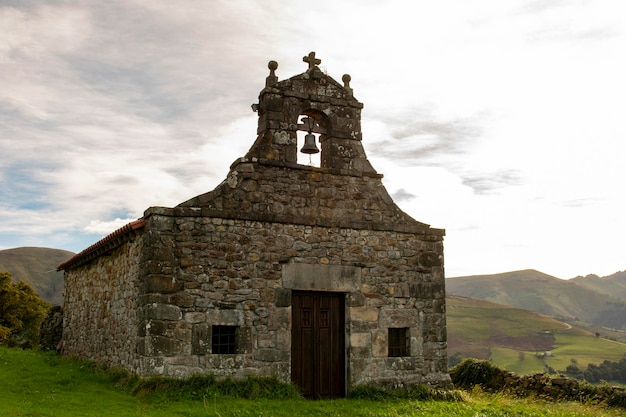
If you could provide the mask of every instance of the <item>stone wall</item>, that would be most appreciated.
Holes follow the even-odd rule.
[[[445,306],[442,231],[414,221],[395,206],[382,186],[379,175],[349,176],[331,170],[238,161],[233,167],[228,179],[214,191],[188,201],[175,208],[150,208],[144,215],[148,232],[144,235],[148,270],[141,304],[143,321],[139,350],[143,356],[141,372],[178,376],[200,373],[235,376],[256,375],[277,375],[287,382],[290,378],[291,290],[333,291],[346,293],[346,310],[349,385],[374,381],[392,385],[429,382],[436,384],[449,381],[447,373]],[[237,325],[242,329],[241,350],[237,355],[212,355],[209,347],[212,325]],[[410,327],[411,357],[388,358],[387,333],[390,327]]]
[[[154,260],[178,276],[177,282],[169,288],[155,275],[148,278],[144,303],[145,331],[143,335],[144,373],[156,368],[165,375],[184,376],[196,373],[213,373],[217,375],[245,376],[250,374],[277,375],[287,382],[290,378],[291,289],[346,292],[350,373],[351,384],[370,381],[427,382],[428,376],[446,372],[446,336],[443,274],[441,266],[427,268],[420,266],[421,253],[435,251],[439,242],[424,241],[405,233],[339,228],[328,228],[184,215],[185,210],[162,210],[162,214],[152,214],[147,219],[148,227],[160,227],[150,244],[159,254],[173,254]],[[235,355],[213,355],[209,352],[211,325],[236,325],[244,329],[242,352]],[[411,327],[411,358],[387,358],[387,331],[388,327]],[[324,274],[332,273],[333,265],[359,269],[359,280],[345,285],[338,279],[323,280]],[[295,283],[292,278],[295,265],[307,267],[317,266],[318,279]]]
[[[39,347],[43,350],[59,350],[63,331],[63,311],[61,306],[53,306],[47,313],[40,327],[40,334]]]
[[[348,387],[372,381],[392,387],[424,382],[442,386],[450,382],[447,372],[444,274],[443,267],[443,231],[413,220],[394,205],[381,184],[381,175],[348,175],[328,169],[244,161],[235,163],[226,181],[215,190],[172,208],[151,208],[145,212],[141,229],[107,254],[66,270],[65,353],[127,368],[143,376],[155,374],[182,377],[198,374],[214,374],[218,376],[277,375],[281,380],[290,381],[291,361],[291,293],[294,289],[345,293],[347,366]],[[236,354],[212,354],[211,349],[212,328],[216,325],[239,326]],[[410,352],[406,357],[388,357],[388,328],[409,328]]]
[[[177,208],[189,208],[191,215],[198,215],[317,226],[380,230],[391,230],[427,236],[441,243],[445,231],[414,220],[395,205],[382,183],[382,175],[356,171],[318,168],[278,161],[247,159],[241,158],[233,164],[226,180],[213,191],[200,195],[180,204]],[[442,265],[442,246],[435,251],[426,253],[421,256],[433,255],[437,263]],[[153,212],[149,209],[146,214]]]
[[[142,239],[136,239],[124,243],[107,255],[99,257],[88,264],[67,270],[65,274],[65,293],[63,343],[62,353],[89,359],[113,366],[119,366],[135,372],[138,365],[136,353],[137,333],[138,329],[137,302],[139,291],[139,273],[141,262]]]

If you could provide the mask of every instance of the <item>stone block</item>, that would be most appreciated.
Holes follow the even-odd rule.
[[[147,336],[146,339],[146,350],[154,355],[172,356],[180,353],[181,347],[181,341],[167,337],[161,336]]]
[[[278,307],[291,307],[291,305],[292,291],[288,289],[279,288],[274,290],[275,292],[275,306]]]
[[[372,356],[377,357],[384,357],[388,356],[388,333],[387,329],[378,329],[372,331]]]
[[[379,323],[382,328],[397,328],[406,327],[408,328],[416,326],[418,322],[418,311],[415,309],[400,309],[382,308],[380,311],[380,318]]]
[[[171,214],[171,209],[165,208],[156,207],[152,207],[146,211],[146,214],[152,214],[149,218],[149,227],[151,231],[170,232],[174,230],[174,218],[167,214]],[[160,214],[164,214],[166,215],[157,215],[157,211]]]
[[[145,281],[145,293],[156,293],[167,294],[177,292],[182,290],[184,286],[183,282],[175,279],[173,275],[152,275],[146,276]]]
[[[352,266],[295,263],[291,264],[285,264],[282,269],[283,286],[288,289],[301,290],[332,291],[350,292],[359,291],[361,284],[361,268]]]
[[[146,323],[145,328],[145,334],[150,335],[164,335],[167,329],[166,323],[164,321],[160,320],[150,320]]]
[[[170,296],[168,301],[171,304],[186,308],[193,307],[195,303],[196,297],[193,296],[184,292],[180,292]]]
[[[429,268],[434,267],[443,266],[443,255],[436,252],[432,252],[426,251],[419,254],[419,264],[424,267]]]
[[[168,304],[154,303],[146,306],[146,319],[167,320],[176,321],[182,319],[182,313],[180,307],[174,305]]]
[[[352,333],[350,336],[350,344],[351,348],[361,348],[365,347],[368,348],[371,346],[372,338],[371,333]]]
[[[197,367],[199,362],[198,356],[187,355],[183,356],[177,356],[164,358],[164,364],[167,365],[181,366],[192,367]]]
[[[377,322],[379,318],[379,314],[378,309],[371,309],[363,307],[350,307],[349,310],[349,316],[351,321],[376,322]]]
[[[221,325],[240,326],[244,324],[244,314],[242,310],[210,310],[206,312],[207,316],[207,323],[214,325]]]
[[[184,318],[185,322],[192,324],[200,323],[204,323],[206,320],[206,314],[203,312],[188,312],[184,314]]]
[[[192,329],[191,352],[194,355],[202,355],[210,353],[211,347],[211,326],[204,323],[193,324]]]
[[[358,292],[353,292],[349,294],[348,299],[348,306],[351,307],[361,307],[365,306],[365,297],[362,293]]]
[[[242,326],[237,329],[236,343],[237,347],[237,353],[241,354],[248,353],[252,352],[254,349],[254,345],[252,333],[252,329],[247,326]]]
[[[260,348],[274,348],[276,347],[275,336],[274,334],[269,334],[265,333],[267,334],[258,334],[257,337],[257,346]]]
[[[280,350],[283,350],[290,351],[291,347],[291,331],[289,330],[277,330],[276,333],[276,348]]]
[[[254,359],[258,361],[265,362],[286,362],[290,360],[290,352],[274,349],[265,348],[267,349],[257,349],[254,353]]]

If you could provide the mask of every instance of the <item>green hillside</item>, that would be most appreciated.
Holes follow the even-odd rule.
[[[617,329],[626,330],[626,300],[618,298],[612,298],[595,290],[581,286],[575,282],[561,279],[533,270],[524,270],[491,275],[481,275],[450,278],[446,280],[447,293],[470,297],[539,312],[544,314],[569,320],[578,320],[600,326],[604,326]]]
[[[599,364],[606,360],[618,362],[626,355],[626,343],[598,337],[593,333],[539,313],[461,296],[449,295],[447,301],[448,351],[450,357],[472,357],[480,359],[491,359],[495,365],[522,374],[542,372],[549,367],[561,372],[574,360],[582,369],[590,363]]]
[[[611,275],[602,277],[595,275],[580,276],[569,280],[583,287],[614,297],[618,297],[626,300],[626,271],[622,271]]]
[[[0,271],[10,272],[15,280],[20,280],[25,282],[32,286],[42,299],[54,305],[59,305],[63,303],[63,273],[55,270],[57,266],[72,256],[72,252],[56,249],[33,247],[20,247],[22,248],[9,249],[0,251]]]

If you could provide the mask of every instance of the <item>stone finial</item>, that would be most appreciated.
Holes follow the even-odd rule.
[[[303,57],[303,61],[308,63],[309,66],[308,71],[310,71],[314,69],[317,65],[321,64],[321,59],[318,59],[315,57],[316,53],[312,51],[308,55]]]
[[[272,86],[278,82],[278,78],[275,74],[275,71],[278,67],[278,63],[276,61],[272,60],[268,62],[268,69],[270,70],[270,74],[269,75],[266,79],[266,87]]]
[[[353,90],[350,86],[351,77],[349,74],[345,74],[342,76],[342,80],[344,83],[344,89],[351,95],[353,94]]]

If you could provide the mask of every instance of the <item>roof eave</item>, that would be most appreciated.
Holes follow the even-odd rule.
[[[72,268],[83,265],[96,258],[118,247],[135,234],[135,231],[144,227],[146,223],[144,219],[142,218],[127,224],[108,235],[94,244],[85,249],[64,262],[57,266],[57,271],[73,269]]]

